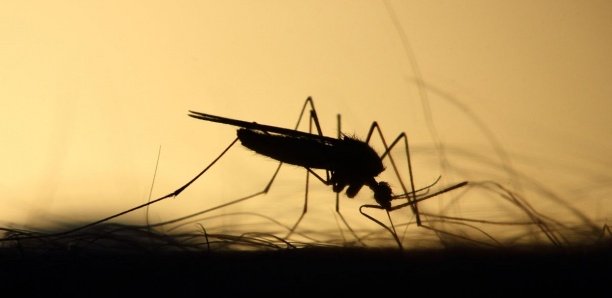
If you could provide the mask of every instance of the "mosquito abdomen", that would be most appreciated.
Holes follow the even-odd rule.
[[[238,130],[237,134],[243,146],[244,146],[258,153],[282,162],[299,166],[316,169],[329,169],[333,168],[333,146],[321,140],[272,134],[260,132],[243,128]]]

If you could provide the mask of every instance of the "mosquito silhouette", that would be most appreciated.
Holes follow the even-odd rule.
[[[403,132],[388,146],[377,122],[373,122],[367,135],[365,141],[343,134],[340,128],[340,115],[338,115],[338,138],[332,138],[323,135],[312,97],[308,97],[304,103],[297,123],[294,129],[283,128],[212,115],[194,111],[190,111],[189,116],[201,120],[226,124],[239,127],[237,131],[237,138],[243,146],[257,153],[271,158],[280,162],[276,171],[267,185],[263,192],[268,191],[283,163],[299,166],[305,168],[307,172],[307,180],[303,212],[290,231],[289,236],[298,225],[307,211],[308,191],[308,175],[312,175],[324,184],[330,186],[336,194],[336,210],[349,229],[351,228],[339,212],[339,193],[346,189],[346,196],[353,199],[365,185],[370,188],[378,205],[363,205],[363,207],[384,209],[388,212],[408,206],[411,206],[416,216],[417,225],[421,225],[421,221],[416,203],[423,200],[465,185],[466,181],[432,194],[417,196],[419,192],[428,189],[431,185],[423,189],[415,190],[412,174],[407,137]],[[399,178],[403,193],[399,195],[394,195],[388,182],[375,180],[377,176],[384,171],[383,160],[388,157],[396,174],[400,177],[398,167],[389,152],[402,140],[404,140],[410,179],[410,191]],[[374,131],[378,133],[385,148],[384,154],[379,155],[369,144]],[[304,132],[297,130],[308,106],[310,107],[309,120],[309,132]],[[395,232],[360,209],[361,213],[389,230],[400,243]],[[397,199],[407,199],[408,202],[394,206],[390,202]],[[315,169],[325,170],[325,178],[315,172]],[[313,123],[317,133],[313,134]]]

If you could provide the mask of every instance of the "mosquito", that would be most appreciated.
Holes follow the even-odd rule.
[[[467,182],[460,183],[435,193],[417,196],[418,192],[428,189],[432,185],[419,190],[415,190],[407,136],[403,132],[388,146],[377,121],[372,123],[365,141],[341,133],[340,115],[338,115],[338,138],[327,137],[323,135],[312,97],[308,97],[303,105],[295,129],[290,129],[207,114],[190,110],[188,116],[201,120],[225,124],[239,127],[235,141],[239,140],[243,146],[257,153],[279,161],[278,167],[262,193],[267,193],[283,163],[306,168],[306,190],[302,213],[286,237],[291,235],[307,212],[309,175],[312,175],[325,185],[331,186],[336,195],[336,211],[350,230],[339,209],[339,194],[346,189],[345,193],[348,198],[354,198],[365,185],[373,192],[374,199],[378,205],[365,205],[361,207],[383,209],[388,212],[410,206],[416,216],[417,226],[421,225],[417,202],[465,185]],[[401,177],[398,168],[389,152],[402,140],[404,140],[410,180],[410,191],[399,178],[403,193],[395,196],[388,182],[375,180],[385,169],[382,161],[388,157],[397,176]],[[374,132],[377,132],[385,148],[384,154],[379,155],[369,144]],[[310,107],[309,116],[309,131],[305,132],[297,130],[304,116],[307,107]],[[362,214],[390,231],[401,246],[400,242],[395,232],[360,209]],[[393,206],[392,201],[398,199],[408,199],[405,203]],[[313,170],[325,170],[324,178]],[[316,134],[312,132],[314,124]]]

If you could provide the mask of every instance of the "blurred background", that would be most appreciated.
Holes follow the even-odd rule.
[[[611,210],[612,122],[609,118],[612,95],[612,7],[608,1],[582,1],[164,1],[19,1],[0,4],[0,165],[0,226],[16,228],[62,230],[97,220],[148,201],[159,153],[152,200],[176,190],[204,168],[235,138],[235,127],[188,118],[189,110],[283,127],[293,127],[306,97],[313,97],[325,135],[336,136],[336,114],[342,114],[342,132],[364,138],[373,120],[379,122],[388,142],[404,131],[409,137],[415,185],[420,189],[443,177],[431,191],[468,179],[470,185],[420,203],[425,228],[416,227],[414,214],[407,208],[393,212],[392,220],[406,247],[440,247],[456,241],[496,246],[520,243],[592,243],[604,236]],[[277,163],[237,145],[203,176],[176,199],[169,199],[112,221],[132,224],[157,223],[203,212],[162,230],[206,228],[221,233],[263,232],[283,236],[301,214],[304,198],[305,170],[284,165],[269,194],[210,212],[203,211],[262,190],[273,174]],[[335,194],[311,177],[308,214],[291,239],[308,242],[395,245],[388,232],[359,213],[359,206],[373,203],[371,190],[364,188],[354,200],[340,195],[342,213],[354,232],[350,232],[335,212]],[[404,183],[409,181],[403,147],[393,151]],[[387,162],[387,171],[380,176],[403,194],[400,182]],[[387,215],[374,209],[366,212],[390,226]],[[381,154],[385,148],[375,136],[372,145]]]

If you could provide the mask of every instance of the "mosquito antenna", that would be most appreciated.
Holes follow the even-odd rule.
[[[424,187],[415,190],[415,194],[417,193],[424,192],[424,194],[425,194],[429,193],[430,189],[440,181],[442,176],[440,174],[437,179],[432,183]],[[406,193],[404,194],[396,195],[392,196],[392,200],[396,199],[400,199],[407,198],[412,196],[412,193]]]

